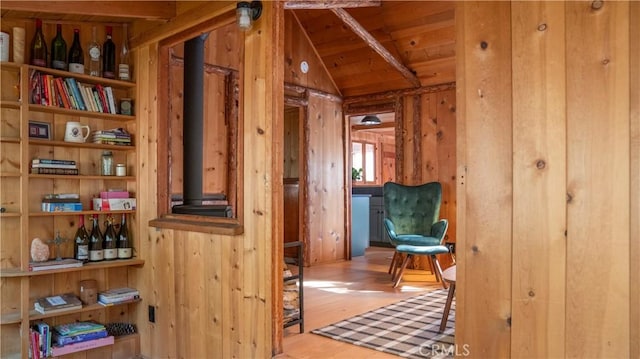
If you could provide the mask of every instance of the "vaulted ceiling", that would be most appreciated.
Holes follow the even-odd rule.
[[[447,83],[455,81],[455,33],[454,2],[412,1],[374,1],[355,7],[336,7],[350,2],[317,2],[325,4],[326,8],[302,9],[291,9],[312,43],[342,95],[347,97]]]

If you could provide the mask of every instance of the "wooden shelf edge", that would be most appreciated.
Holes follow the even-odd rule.
[[[49,212],[33,212],[29,213],[29,217],[35,217],[58,216],[83,215],[91,215],[95,214],[99,215],[106,214],[123,214],[121,213],[130,214],[135,214],[136,210],[116,210],[108,211],[86,210],[81,211],[71,211]]]
[[[132,181],[137,179],[133,176],[113,176],[91,175],[58,175],[36,174],[29,174],[29,178],[54,179],[62,179],[69,180],[67,179],[88,180],[113,180],[113,181],[117,180]]]
[[[144,266],[145,261],[141,259],[130,259],[128,260],[121,260],[105,261],[93,263],[87,263],[80,267],[67,268],[50,270],[36,271],[23,271],[19,269],[0,269],[0,277],[4,278],[17,277],[27,277],[45,275],[67,272],[83,271],[87,270],[102,269],[130,266]]]
[[[22,139],[15,137],[2,136],[1,138],[0,136],[0,142],[5,143],[13,143],[18,144],[22,141],[20,140]]]
[[[29,70],[36,70],[44,73],[51,74],[56,76],[65,77],[72,77],[80,80],[84,82],[88,82],[94,84],[108,85],[120,88],[132,88],[136,86],[135,82],[124,81],[120,80],[111,79],[83,74],[74,73],[62,70],[58,70],[46,67],[35,66],[33,65],[28,65]]]
[[[132,115],[125,115],[108,113],[100,112],[96,112],[83,110],[69,109],[61,107],[32,104],[29,104],[29,110],[35,112],[45,112],[59,114],[70,115],[84,117],[91,117],[103,119],[107,120],[130,121],[135,121],[136,117]]]
[[[41,139],[29,138],[29,145],[51,146],[62,147],[71,147],[93,149],[106,149],[114,151],[135,151],[136,147],[135,145],[118,145],[100,144],[88,142],[89,143],[76,143],[72,142],[60,141]]]
[[[5,108],[19,109],[22,104],[20,101],[14,100],[1,100],[0,103],[0,107]]]
[[[33,310],[30,311],[29,320],[37,320],[54,317],[62,316],[72,314],[85,312],[104,309],[115,306],[121,306],[140,302],[143,299],[135,299],[137,300],[132,300],[107,306],[104,306],[98,303],[89,305],[85,305],[80,309],[71,310],[52,313],[47,313],[43,314]]]
[[[227,235],[230,236],[235,236],[244,233],[244,226],[233,219],[221,218],[204,218],[201,216],[192,216],[198,218],[191,218],[187,215],[181,216],[165,216],[149,221],[149,225],[153,227],[179,230],[183,230],[203,233]]]

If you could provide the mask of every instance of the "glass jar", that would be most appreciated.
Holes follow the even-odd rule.
[[[111,151],[104,151],[102,155],[101,166],[101,175],[106,176],[114,176],[113,156]]]
[[[122,176],[120,177],[126,176],[127,171],[126,169],[126,165],[121,163],[120,163],[116,165],[116,176]]]

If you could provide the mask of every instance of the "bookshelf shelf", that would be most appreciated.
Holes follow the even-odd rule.
[[[0,102],[0,107],[3,108],[7,108],[20,109],[21,105],[22,105],[20,101],[3,100],[1,101]]]
[[[29,178],[54,179],[77,180],[99,180],[122,181],[134,181],[137,179],[133,176],[112,176],[90,175],[58,175],[36,174],[29,174]]]
[[[19,144],[21,140],[19,139],[21,138],[10,137],[2,136],[4,137],[0,137],[0,142],[5,143],[14,143]]]
[[[144,266],[144,260],[138,259],[131,259],[123,260],[119,260],[105,261],[93,263],[87,263],[80,267],[58,269],[38,271],[25,271],[18,268],[6,268],[0,269],[0,278],[19,277],[29,277],[54,274],[58,273],[82,271],[130,266]]]
[[[59,77],[72,77],[81,82],[93,84],[98,84],[112,86],[120,88],[133,88],[137,85],[133,82],[123,81],[119,80],[115,80],[106,78],[87,75],[83,74],[71,73],[66,71],[53,69],[51,68],[28,65],[29,69],[39,71],[46,74],[50,74]]]
[[[104,306],[98,303],[84,306],[80,309],[71,310],[62,312],[58,312],[46,314],[42,314],[34,310],[30,310],[29,319],[30,321],[35,320],[39,320],[47,318],[55,317],[72,314],[86,312],[103,309],[110,306]],[[121,306],[140,302],[142,299],[137,299],[115,304],[112,306]]]
[[[118,210],[106,211],[86,210],[81,211],[75,211],[53,212],[33,212],[29,213],[29,217],[38,217],[61,216],[65,216],[88,215],[92,215],[97,214],[95,215],[112,214],[123,214],[121,213],[130,214],[135,214],[136,210]]]
[[[66,115],[97,118],[104,119],[124,121],[135,121],[135,116],[124,115],[80,110],[61,108],[63,107],[51,106],[40,105],[34,104],[29,104],[29,111],[40,112],[45,112]]]
[[[46,146],[65,147],[79,148],[92,149],[101,149],[115,151],[135,151],[135,146],[133,145],[129,146],[119,145],[97,144],[93,143],[77,143],[61,141],[57,141],[37,139],[30,139],[29,142],[30,145]]]

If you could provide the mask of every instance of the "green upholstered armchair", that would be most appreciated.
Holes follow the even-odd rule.
[[[389,269],[396,287],[399,283],[410,257],[416,255],[426,255],[431,258],[433,271],[437,280],[441,281],[442,272],[436,254],[448,253],[448,248],[443,245],[449,222],[445,219],[439,219],[439,215],[442,198],[442,186],[438,181],[415,186],[409,186],[391,182],[384,183],[383,191],[385,214],[384,224],[392,243],[396,249]],[[402,255],[407,254],[401,264]],[[398,267],[401,271],[396,274]]]

